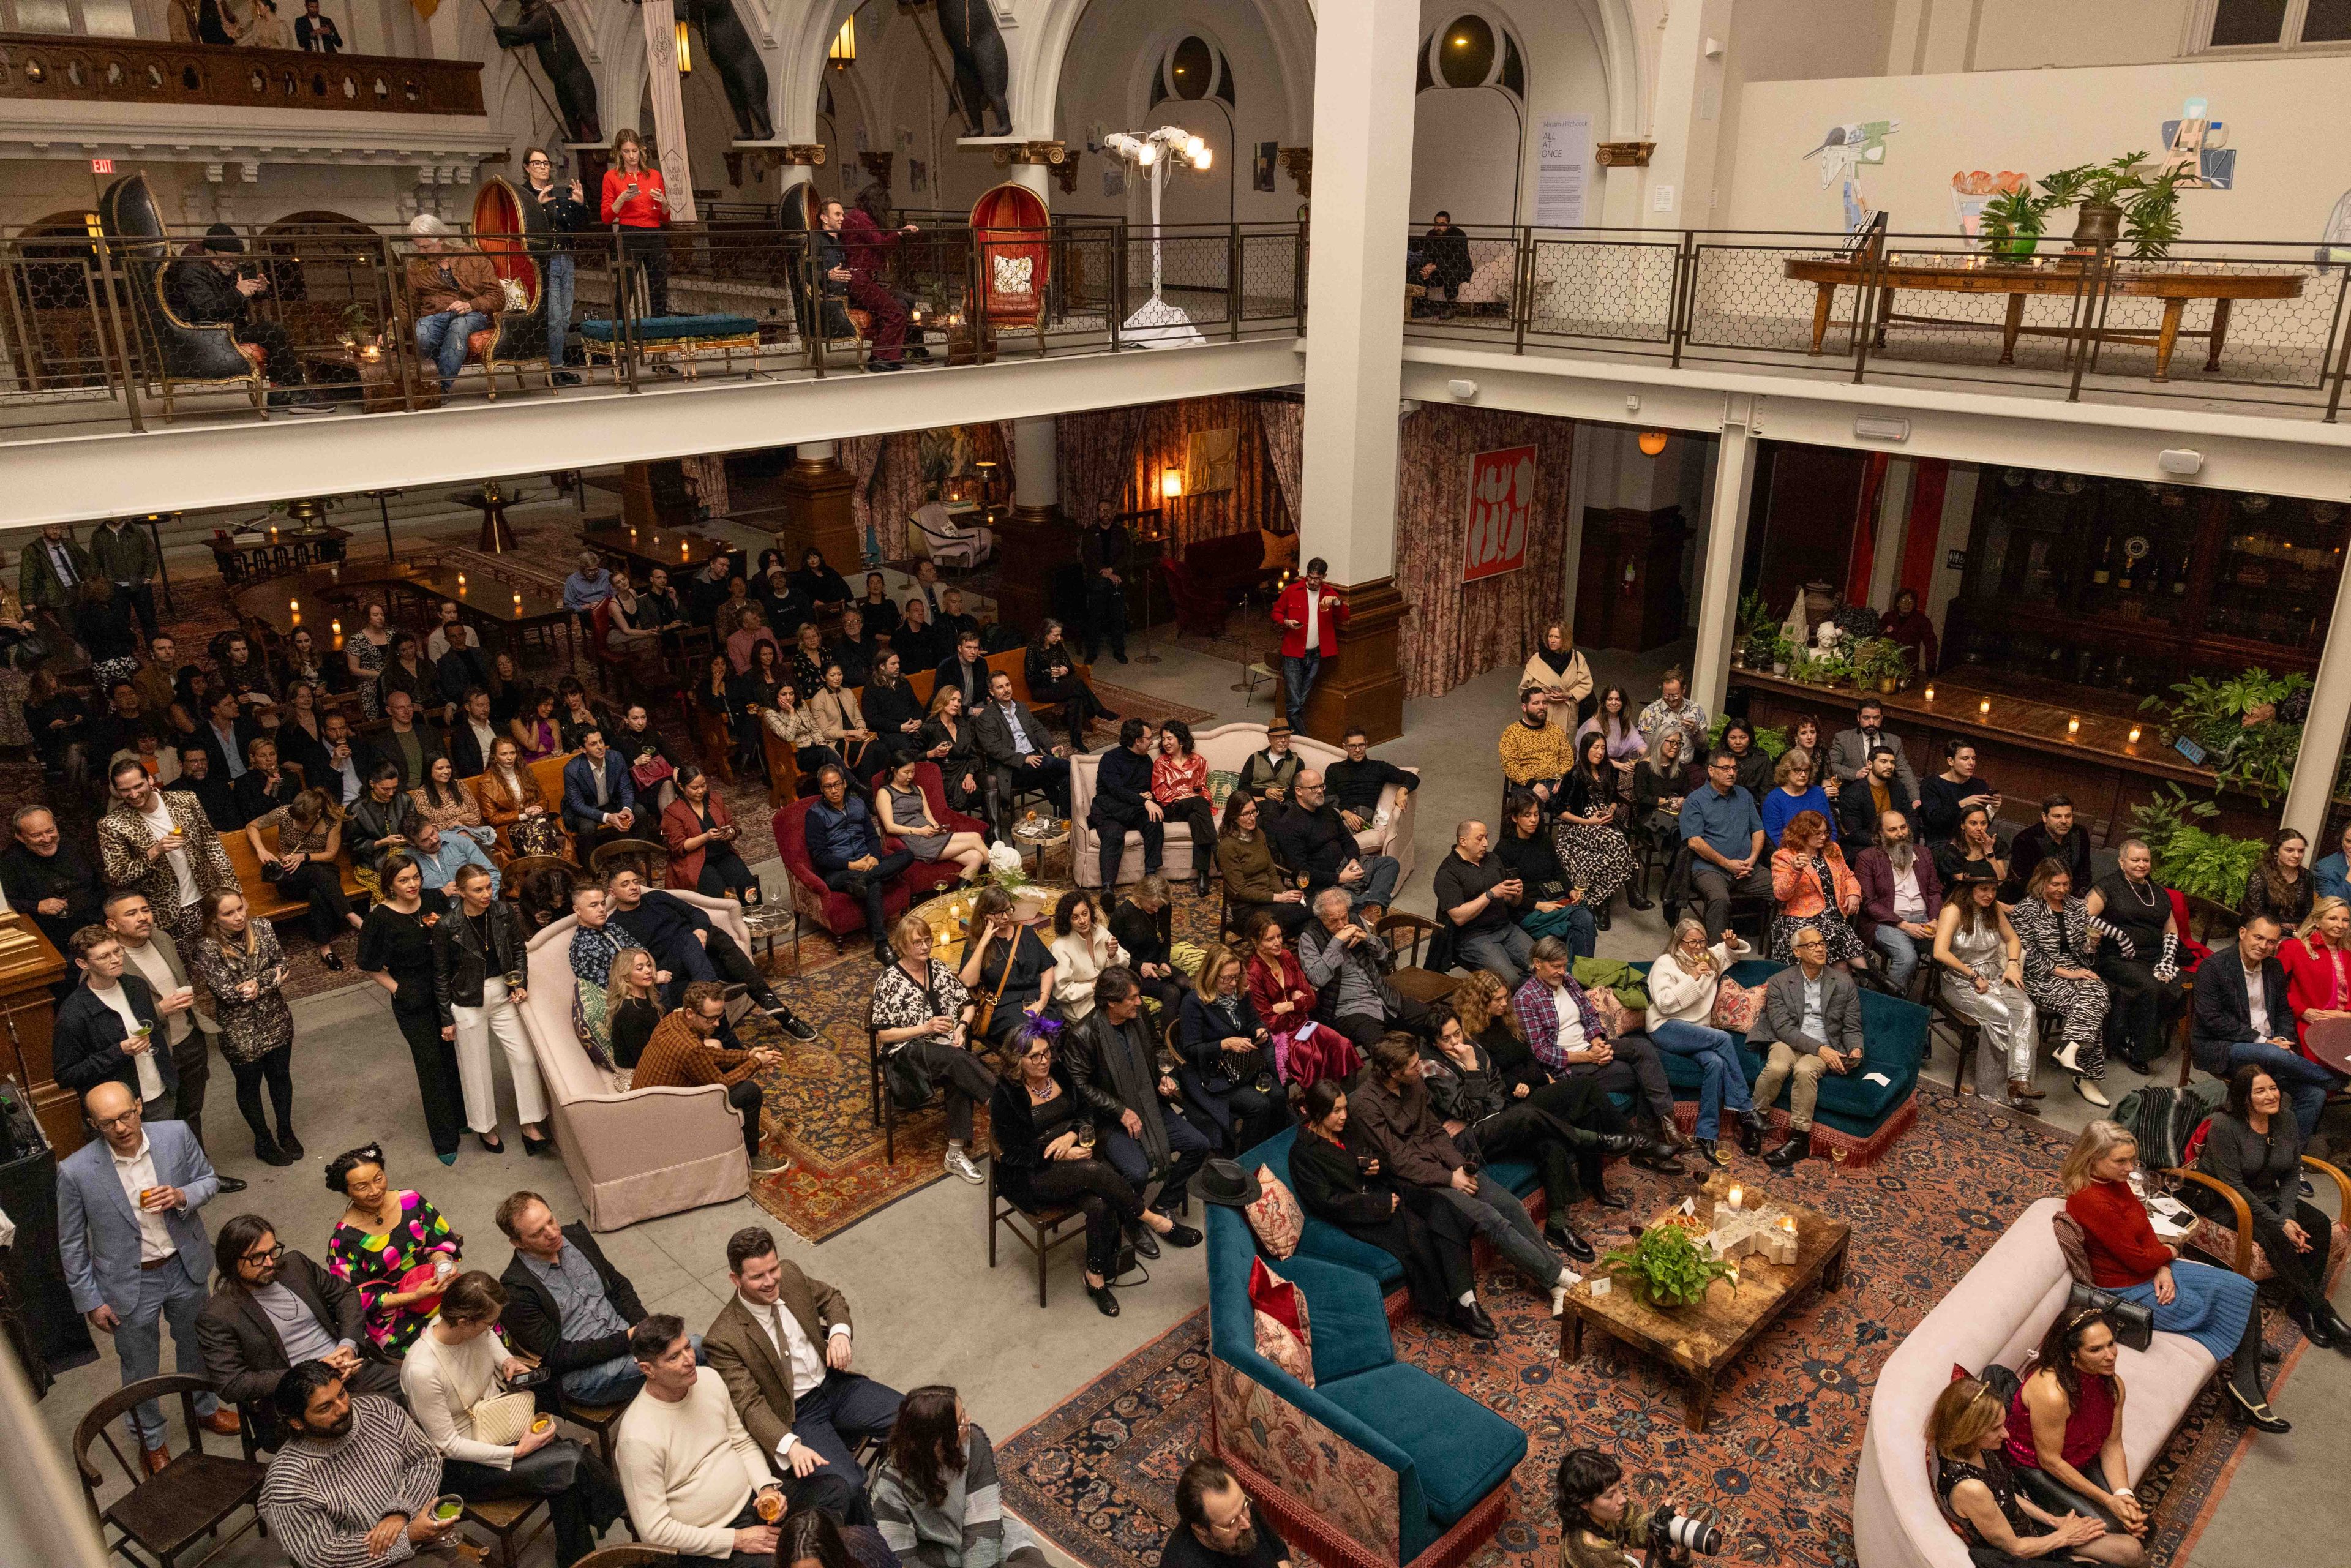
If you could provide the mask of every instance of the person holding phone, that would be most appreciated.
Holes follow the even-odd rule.
[[[661,171],[648,166],[643,141],[632,127],[619,130],[612,143],[612,164],[604,172],[599,212],[600,223],[617,229],[622,260],[643,269],[649,317],[658,318],[669,315],[666,228],[670,221],[670,204]]]
[[[568,328],[574,302],[576,259],[570,235],[592,226],[581,183],[576,177],[558,183],[554,162],[547,148],[533,146],[526,150],[524,165],[527,181],[522,213],[525,230],[538,238],[532,247],[543,263],[547,353],[554,384],[560,386],[579,385],[580,377],[564,369]]]

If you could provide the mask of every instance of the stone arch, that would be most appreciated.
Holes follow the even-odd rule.
[[[1092,0],[1051,0],[1041,16],[1023,23],[1021,47],[1013,62],[1011,94],[1016,132],[1027,136],[1068,138],[1071,128],[1056,126],[1063,69],[1074,34]],[[1311,140],[1315,0],[1248,0],[1272,47],[1272,73],[1283,88],[1289,119],[1283,141],[1301,144]],[[1186,22],[1180,17],[1169,17],[1170,43],[1184,31],[1196,31],[1214,40],[1214,34],[1203,24]]]

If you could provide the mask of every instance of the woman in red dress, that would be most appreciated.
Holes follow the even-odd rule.
[[[2331,895],[2317,898],[2296,936],[2282,943],[2277,953],[2289,978],[2288,996],[2304,1056],[2314,1061],[2306,1042],[2307,1026],[2313,1022],[2351,1017],[2351,904]]]
[[[1250,1000],[1273,1040],[1277,1071],[1286,1084],[1300,1092],[1323,1077],[1350,1082],[1363,1065],[1352,1041],[1334,1030],[1313,1022],[1316,991],[1308,982],[1297,956],[1283,939],[1280,925],[1267,910],[1259,909],[1246,921],[1244,936],[1250,956],[1244,974]]]

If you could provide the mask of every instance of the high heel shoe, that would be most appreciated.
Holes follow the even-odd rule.
[[[2292,1431],[2291,1423],[2274,1413],[2266,1400],[2257,1403],[2250,1402],[2231,1383],[2224,1385],[2233,1409],[2241,1420],[2266,1433],[2283,1435]]]
[[[2103,1109],[2110,1106],[2111,1102],[2095,1081],[2085,1076],[2077,1076],[2074,1081],[2074,1086],[2080,1096],[2093,1105]]]
[[[523,1147],[527,1155],[537,1157],[544,1155],[551,1150],[554,1142],[551,1137],[533,1137],[526,1131],[521,1134]]]
[[[1085,1286],[1086,1293],[1092,1298],[1100,1312],[1106,1317],[1119,1317],[1121,1309],[1109,1284],[1098,1285],[1087,1282]]]
[[[477,1140],[484,1150],[494,1155],[502,1155],[506,1150],[502,1141],[496,1138],[491,1134],[476,1133]]]

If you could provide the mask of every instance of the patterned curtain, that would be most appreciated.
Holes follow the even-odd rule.
[[[1134,455],[1132,482],[1141,507],[1161,507],[1175,555],[1194,542],[1256,529],[1278,530],[1286,510],[1259,420],[1252,416],[1251,400],[1226,395],[1156,405],[1146,410]],[[1167,498],[1161,492],[1162,478],[1168,471],[1183,472],[1192,436],[1211,432],[1230,432],[1234,438],[1233,484],[1229,489]]]
[[[1302,402],[1288,399],[1266,398],[1258,403],[1259,423],[1268,460],[1294,532],[1301,514],[1300,496],[1302,468]]]
[[[1395,579],[1412,611],[1403,622],[1400,653],[1407,698],[1439,695],[1487,670],[1524,661],[1542,623],[1565,612],[1564,554],[1573,427],[1572,421],[1473,409],[1427,406],[1403,420],[1399,457]],[[1468,467],[1474,453],[1529,444],[1537,446],[1539,495],[1523,569],[1468,585],[1460,581],[1466,544]]]
[[[1125,510],[1136,503],[1132,492],[1132,453],[1149,409],[1135,407],[1061,414],[1056,421],[1060,507],[1064,516],[1081,528],[1092,520],[1096,501],[1108,500],[1116,510]]]
[[[872,511],[866,494],[880,461],[886,436],[845,437],[836,444],[837,462],[854,482],[851,494],[853,521],[862,546],[864,566],[880,565],[886,559],[875,532]]]
[[[687,489],[710,517],[723,517],[731,510],[730,493],[723,454],[686,456],[680,461]]]

